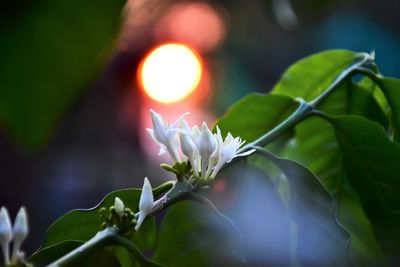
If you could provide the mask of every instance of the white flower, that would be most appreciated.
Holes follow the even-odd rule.
[[[9,214],[6,208],[2,207],[0,211],[0,244],[2,249],[5,265],[9,264],[10,261],[9,256],[9,244],[12,239],[11,221],[10,220]]]
[[[13,244],[12,261],[17,262],[19,258],[20,260],[20,255],[24,255],[23,254],[20,250],[21,245],[22,243],[26,238],[28,234],[29,230],[27,214],[25,207],[21,207],[18,213],[17,213],[12,232],[13,232]]]
[[[159,114],[151,109],[150,111],[153,125],[153,129],[147,128],[147,130],[152,138],[160,147],[159,155],[165,154],[166,150],[174,161],[181,161],[179,155],[179,139],[177,134],[179,130],[178,124],[187,113],[184,113],[176,122],[171,125]]]
[[[139,205],[139,215],[136,226],[135,227],[135,231],[138,231],[141,225],[148,214],[152,211],[154,204],[154,199],[152,191],[152,188],[150,183],[147,178],[144,178],[144,182],[140,198]]]
[[[116,214],[121,217],[124,213],[124,211],[125,207],[123,202],[120,198],[116,197],[115,198],[114,205]]]
[[[211,171],[212,166],[209,166],[209,164],[210,158],[214,151],[217,147],[217,141],[210,130],[205,122],[203,122],[200,134],[196,141],[197,148],[199,152],[201,159],[201,176],[202,178],[206,177],[206,173]]]
[[[179,154],[179,144],[181,153],[186,156],[193,169],[194,177],[205,180],[214,179],[224,164],[230,162],[233,158],[241,156],[246,156],[254,152],[254,149],[242,153],[238,153],[239,149],[245,142],[239,137],[234,138],[229,132],[224,141],[220,130],[217,126],[217,133],[213,134],[204,121],[200,130],[197,125],[190,128],[186,121],[182,118],[189,113],[183,114],[174,124],[170,125],[163,119],[161,115],[151,110],[151,114],[153,122],[154,129],[147,129],[152,137],[160,146],[160,155],[167,150],[175,161],[180,161]],[[176,133],[179,132],[179,137]]]
[[[255,148],[248,151],[238,154],[236,153],[239,149],[245,142],[239,137],[234,138],[228,131],[228,133],[224,141],[223,141],[220,129],[217,126],[217,134],[215,135],[217,139],[218,147],[215,151],[216,151],[212,156],[212,161],[216,162],[212,173],[210,177],[214,178],[225,163],[229,163],[233,158],[241,156],[245,156],[249,155],[255,151]]]

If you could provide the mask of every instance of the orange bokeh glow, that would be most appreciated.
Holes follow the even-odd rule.
[[[165,103],[172,103],[183,99],[192,93],[198,87],[202,74],[202,64],[199,56],[190,48],[182,44],[173,43],[171,44],[164,44],[154,49],[145,57],[140,66],[138,74],[139,84],[149,97],[158,102]]]

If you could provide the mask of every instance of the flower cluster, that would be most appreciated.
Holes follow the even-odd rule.
[[[184,119],[188,113],[183,114],[177,121],[171,124],[155,111],[150,110],[153,125],[153,129],[147,129],[151,137],[160,147],[159,155],[168,152],[172,159],[176,162],[181,162],[182,158],[189,161],[195,178],[198,178],[204,181],[209,181],[214,179],[219,171],[225,163],[229,163],[233,158],[248,155],[254,152],[253,149],[239,154],[239,149],[245,142],[239,137],[234,138],[229,132],[225,139],[223,139],[220,129],[216,127],[217,131],[214,135],[204,121],[200,129],[197,125],[190,127]]]
[[[15,221],[12,227],[9,214],[6,208],[2,207],[0,210],[0,243],[2,250],[5,265],[15,264],[22,264],[25,259],[24,253],[20,249],[23,242],[26,238],[29,230],[26,209],[22,206],[16,216]],[[13,240],[13,248],[10,261],[9,247],[9,243]]]
[[[174,161],[173,166],[162,164],[163,168],[176,174],[178,179],[189,176],[187,181],[198,180],[203,184],[214,179],[225,163],[229,162],[236,157],[249,155],[254,152],[254,149],[249,150],[242,153],[238,152],[240,148],[245,142],[238,137],[234,138],[229,132],[224,140],[220,130],[217,126],[216,133],[212,133],[204,121],[200,129],[197,125],[190,127],[184,118],[189,113],[184,113],[178,120],[171,124],[158,113],[150,109],[153,129],[147,129],[151,137],[160,147],[159,156],[167,152]],[[146,176],[144,182],[139,203],[139,212],[137,215],[137,221],[134,229],[138,231],[145,218],[151,214],[154,208],[161,200],[154,201],[154,198],[151,186]],[[124,206],[116,198],[115,207]]]

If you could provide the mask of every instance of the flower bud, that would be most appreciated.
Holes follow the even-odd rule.
[[[217,142],[215,138],[205,122],[203,122],[201,132],[196,142],[197,148],[201,157],[201,176],[204,177],[206,173],[208,166],[210,158],[216,148],[217,144]]]
[[[187,113],[183,114],[174,124],[170,125],[161,115],[154,111],[150,110],[151,117],[153,125],[153,129],[147,129],[147,130],[151,137],[160,147],[159,155],[165,154],[166,150],[174,161],[180,161],[179,153],[178,152],[179,140],[177,135],[178,129],[178,125],[179,123]]]
[[[154,199],[151,185],[147,178],[148,177],[145,177],[139,203],[139,215],[135,229],[137,232],[147,215],[151,212],[154,205]]]
[[[25,207],[21,207],[19,211],[16,216],[13,228],[13,248],[12,257],[13,261],[16,261],[19,257],[20,254],[21,256],[21,250],[20,252],[21,245],[26,238],[28,234],[29,230],[27,213]]]
[[[115,198],[114,205],[116,214],[121,217],[124,213],[124,211],[125,207],[123,202],[120,198],[116,197]]]
[[[9,244],[12,238],[11,222],[10,219],[9,214],[6,208],[2,207],[0,210],[0,244],[2,249],[5,265],[9,264],[10,259],[9,258]]]

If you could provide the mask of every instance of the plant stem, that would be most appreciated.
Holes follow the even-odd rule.
[[[92,238],[86,242],[82,245],[55,261],[47,266],[71,266],[85,256],[89,255],[94,252],[97,251],[106,246],[111,245],[112,236],[117,234],[118,229],[114,228],[107,228],[97,233],[97,234]]]
[[[313,100],[309,103],[314,109],[318,106],[323,102],[341,85],[347,80],[347,78],[352,76],[359,68],[365,64],[369,64],[372,60],[370,55],[366,53],[361,53],[362,57],[360,61],[358,61],[340,73],[340,75],[335,79],[331,85],[318,96]]]
[[[241,153],[249,150],[254,146],[264,146],[266,145],[278,137],[286,131],[304,119],[310,114],[313,109],[311,105],[302,99],[296,99],[300,104],[298,108],[285,120],[274,128],[259,138],[243,147],[244,148],[237,153]]]
[[[285,120],[279,124],[274,128],[259,138],[243,147],[238,153],[242,153],[251,149],[255,146],[265,146],[285,132],[309,116],[315,108],[316,108],[321,104],[339,87],[350,77],[355,73],[359,72],[360,67],[370,62],[371,58],[369,54],[363,53],[361,59],[343,71],[334,81],[331,85],[318,96],[313,100],[309,103],[304,100],[299,98],[295,100],[300,103],[298,108]]]
[[[49,264],[48,267],[59,266],[73,266],[80,260],[86,256],[90,255],[95,252],[101,249],[111,245],[119,245],[127,249],[138,262],[143,266],[159,266],[159,265],[148,260],[133,243],[128,238],[121,236],[118,232],[118,228],[114,227],[109,227],[99,232],[92,238],[77,248],[55,261]]]

